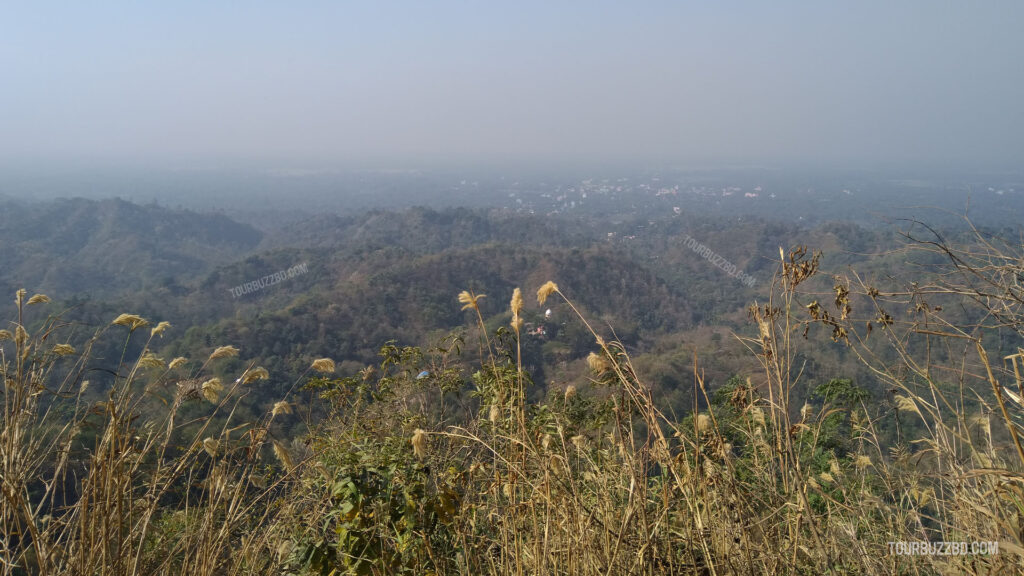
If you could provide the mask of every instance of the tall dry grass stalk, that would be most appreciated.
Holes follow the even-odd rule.
[[[374,533],[374,544],[347,550],[359,568],[378,575],[398,571],[470,574],[688,574],[837,573],[878,574],[943,572],[997,574],[1020,571],[1021,462],[1015,451],[996,446],[996,423],[986,418],[987,442],[976,444],[965,405],[945,404],[935,374],[894,341],[898,361],[879,368],[856,341],[854,297],[844,283],[834,286],[829,306],[806,302],[818,273],[818,257],[800,249],[784,255],[768,301],[750,307],[756,335],[741,338],[762,366],[723,403],[713,401],[695,357],[692,392],[694,413],[680,422],[662,412],[621,343],[594,330],[579,309],[551,282],[538,291],[539,302],[559,296],[591,331],[595,347],[587,362],[595,388],[586,394],[576,388],[533,405],[523,401],[520,335],[515,329],[522,301],[513,295],[510,365],[493,356],[482,363],[492,369],[472,379],[482,407],[475,418],[455,422],[423,407],[402,412],[406,390],[375,411],[360,411],[352,422],[326,435],[324,441],[354,449],[363,441],[352,431],[362,425],[402,428],[421,463],[408,472],[427,485],[411,508],[432,528],[421,532],[421,555],[405,554],[399,525],[362,518],[359,528]],[[887,383],[902,390],[900,407],[921,420],[921,435],[887,446],[878,425],[894,413],[875,409],[860,395],[851,404],[829,395],[821,404],[808,402],[809,383],[796,362],[804,330],[822,324],[833,341],[848,346]],[[925,541],[998,541],[999,554],[984,556],[894,556],[889,543]],[[978,400],[998,404],[1008,426],[1015,408],[1001,401],[996,372],[964,370],[960,373],[963,390],[974,389]],[[825,445],[837,416],[849,422],[851,453],[838,455]],[[333,506],[323,498],[309,508],[327,515]],[[446,514],[436,512],[451,492],[456,502]],[[928,397],[910,379],[933,383]],[[981,367],[989,366],[981,347],[973,347]]]
[[[0,440],[0,574],[261,574],[275,571],[280,564],[267,552],[277,548],[280,538],[269,529],[280,510],[272,503],[295,479],[289,470],[272,471],[262,460],[272,415],[255,422],[238,422],[233,413],[246,393],[247,374],[226,389],[219,378],[207,376],[217,359],[238,355],[235,347],[219,347],[202,366],[187,374],[181,372],[186,360],[179,358],[167,365],[152,352],[151,343],[171,326],[162,321],[145,336],[140,330],[150,323],[137,315],[123,314],[75,350],[68,344],[50,344],[70,330],[56,315],[33,321],[26,307],[50,301],[38,295],[26,300],[20,290],[12,346],[0,346],[0,381],[4,397]],[[108,390],[93,389],[86,380],[93,346],[102,338],[116,336],[123,333],[125,356],[134,338],[147,338],[137,359],[116,365]],[[249,371],[265,378],[262,368]]]

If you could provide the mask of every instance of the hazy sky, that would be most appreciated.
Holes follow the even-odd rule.
[[[924,162],[1020,167],[1024,148],[1024,2],[601,2],[375,2],[176,2],[6,2],[0,10],[0,157],[9,161],[208,164],[224,161],[255,161],[280,167],[370,163],[545,161],[634,161],[684,164],[721,163],[830,162],[838,164]]]

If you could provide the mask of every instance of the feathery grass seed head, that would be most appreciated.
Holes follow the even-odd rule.
[[[121,314],[110,324],[115,325],[119,325],[127,327],[132,331],[148,325],[148,321],[137,315],[131,314]]]
[[[171,327],[170,323],[166,321],[160,321],[158,325],[151,330],[151,335],[156,336],[161,336],[166,329]]]
[[[292,414],[293,410],[291,404],[286,401],[280,401],[275,403],[272,410],[272,416],[276,417],[280,414]]]
[[[711,427],[711,421],[710,417],[706,414],[698,414],[695,420],[696,424],[697,431],[700,433],[704,433],[710,431]]]
[[[139,359],[138,364],[140,367],[149,368],[155,368],[164,369],[166,366],[164,361],[151,352],[148,352]]]
[[[214,360],[222,358],[233,357],[238,357],[239,349],[230,345],[222,346],[215,349],[213,353],[210,355],[209,360]]]
[[[915,401],[911,398],[900,395],[895,395],[895,402],[896,406],[899,411],[914,412],[920,415],[920,411]]]
[[[202,441],[203,449],[212,457],[216,457],[218,452],[219,446],[219,442],[215,439],[211,437],[207,437]]]
[[[187,359],[183,357],[176,357],[169,363],[168,368],[169,370],[173,370],[183,365],[187,362]]]
[[[32,305],[44,303],[48,303],[52,300],[49,297],[43,294],[35,294],[27,301],[27,305]]]
[[[284,467],[288,470],[294,469],[294,464],[288,449],[280,442],[276,440],[272,440],[272,446],[273,452],[275,456]]]
[[[513,292],[513,294],[510,303],[510,309],[513,315],[518,316],[522,309],[523,305],[523,300],[520,288],[516,287]]]
[[[728,459],[732,454],[732,449],[733,447],[731,443],[724,442],[719,445],[719,456],[724,460]]]
[[[479,305],[478,300],[487,296],[484,294],[477,295],[470,291],[463,291],[458,296],[458,301],[463,304],[462,310],[473,309],[479,311]]]
[[[975,422],[986,436],[991,436],[991,421],[988,415],[982,414],[976,417]]]
[[[256,380],[263,380],[269,378],[269,372],[263,367],[261,366],[248,371],[244,374],[241,380],[241,384],[248,384]]]
[[[334,361],[329,358],[319,358],[312,363],[311,368],[315,371],[323,373],[334,373],[336,368]]]
[[[753,405],[750,409],[750,413],[751,419],[756,425],[760,427],[764,427],[766,423],[765,418],[765,414],[762,408]]]
[[[599,354],[592,352],[590,352],[586,360],[588,366],[590,370],[598,374],[601,374],[611,369],[611,364],[603,354]]]
[[[63,356],[70,355],[75,353],[75,348],[68,344],[56,344],[53,349],[53,353],[59,356]]]
[[[539,288],[537,294],[538,304],[543,306],[549,296],[554,293],[559,292],[558,286],[552,281],[548,281]]]
[[[520,316],[520,312],[523,306],[523,301],[520,288],[516,287],[513,292],[513,295],[510,302],[510,308],[512,315],[512,319],[510,324],[518,337],[524,324],[523,320]]]
[[[216,404],[219,399],[219,395],[223,390],[223,385],[220,379],[215,377],[204,382],[201,386],[202,396],[211,403]]]
[[[419,458],[422,458],[426,456],[427,444],[427,435],[424,430],[417,428],[414,432],[410,442],[413,448],[415,456]]]

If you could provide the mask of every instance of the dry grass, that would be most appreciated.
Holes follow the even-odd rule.
[[[0,536],[0,574],[209,574],[262,573],[272,565],[265,552],[276,549],[271,533],[260,528],[273,523],[275,498],[292,479],[290,473],[266,474],[260,459],[273,414],[251,423],[236,422],[232,413],[253,380],[266,376],[266,370],[251,367],[227,390],[216,378],[203,377],[218,359],[238,354],[232,347],[221,347],[201,366],[185,374],[180,360],[168,365],[149,351],[153,339],[167,329],[166,323],[147,331],[147,321],[135,315],[123,315],[85,344],[80,354],[66,345],[51,345],[65,327],[56,318],[48,318],[34,334],[28,334],[21,292],[13,354],[0,356],[0,374],[3,384],[3,418],[0,430]],[[125,348],[130,338],[146,338],[145,348],[136,361],[123,363],[111,387],[100,397],[92,396],[84,377],[92,344],[107,330],[125,330]],[[204,403],[209,402],[201,417],[181,421],[182,407]]]
[[[62,326],[52,319],[30,335],[25,328],[22,303],[2,361],[4,400],[0,451],[0,561],[2,574],[634,574],[1006,574],[1023,570],[1024,454],[1019,445],[1020,353],[993,367],[980,330],[963,330],[929,315],[929,324],[893,318],[887,310],[916,296],[881,293],[856,277],[836,279],[832,304],[806,301],[817,272],[817,258],[798,249],[783,257],[767,301],[750,307],[756,335],[742,338],[763,369],[717,401],[704,384],[698,358],[693,358],[693,415],[676,421],[661,410],[621,344],[595,330],[553,282],[542,286],[537,299],[562,298],[594,335],[590,389],[559,392],[540,402],[527,401],[531,378],[523,371],[518,338],[523,299],[518,289],[510,302],[511,329],[487,335],[477,295],[465,292],[459,298],[481,328],[480,365],[467,371],[459,363],[454,345],[428,352],[385,346],[382,366],[348,378],[332,378],[334,362],[318,359],[311,369],[328,375],[312,380],[328,412],[301,444],[271,438],[272,419],[291,412],[293,403],[281,398],[258,422],[236,422],[233,414],[260,370],[251,367],[230,387],[213,381],[212,364],[239,351],[222,346],[198,369],[169,368],[146,347],[135,362],[127,363],[104,399],[87,401],[83,377],[89,344],[76,351],[51,344]],[[837,395],[810,404],[797,356],[805,328],[822,324],[895,392],[891,411],[864,401],[842,402]],[[900,556],[890,553],[890,541],[999,541],[998,555]],[[127,338],[148,337],[145,319],[125,314],[106,330],[127,330]],[[848,423],[845,453],[834,449],[836,421]],[[879,428],[894,417],[900,427],[894,441]],[[928,338],[923,358],[915,337]]]

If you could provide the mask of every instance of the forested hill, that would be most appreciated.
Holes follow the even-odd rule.
[[[506,302],[516,285],[534,289],[554,274],[565,282],[585,310],[615,326],[622,338],[634,344],[639,338],[673,330],[687,330],[691,325],[691,312],[683,291],[666,283],[651,270],[629,259],[623,251],[601,245],[586,249],[518,247],[506,244],[490,244],[424,255],[382,250],[354,258],[310,252],[305,256],[329,258],[309,261],[310,272],[285,285],[234,300],[224,287],[231,283],[224,274],[218,283],[182,300],[186,310],[208,309],[206,318],[224,318],[215,324],[191,330],[175,354],[185,353],[187,348],[201,348],[205,340],[231,342],[264,359],[269,367],[286,368],[280,363],[289,356],[332,354],[335,358],[371,362],[382,343],[392,339],[417,344],[429,335],[465,327],[468,318],[454,297],[467,288],[489,296],[480,305],[485,317],[492,318],[496,327],[507,323]],[[556,318],[549,322],[542,343],[559,339],[574,357],[587,354],[591,340],[574,325],[561,329],[569,311],[556,309]],[[540,311],[533,311],[526,320],[544,324]]]
[[[66,297],[77,295],[113,298],[135,291],[199,276],[210,271],[216,266],[234,261],[251,252],[260,242],[263,233],[250,226],[241,224],[223,215],[170,209],[154,205],[141,205],[117,199],[97,201],[81,199],[63,199],[42,203],[20,203],[0,200],[0,269],[4,271],[0,287],[7,293],[24,286]]]
[[[779,247],[805,243],[826,250],[825,270],[860,260],[892,243],[890,235],[843,223],[812,228],[760,218],[722,219],[684,213],[653,220],[645,218],[576,218],[488,210],[415,208],[396,212],[374,211],[355,218],[323,214],[294,225],[260,231],[222,216],[111,201],[62,200],[43,204],[14,205],[3,213],[2,239],[14,249],[3,252],[4,280],[9,293],[23,287],[75,306],[67,318],[92,328],[102,326],[124,311],[174,325],[167,355],[200,356],[218,344],[233,344],[287,382],[312,357],[329,356],[352,367],[373,362],[382,343],[424,344],[472,323],[455,298],[463,289],[487,294],[480,307],[490,329],[508,325],[507,301],[516,286],[528,293],[552,278],[599,325],[610,329],[633,351],[653,354],[645,359],[661,376],[675,373],[680,343],[713,352],[736,344],[727,332],[747,328],[746,307],[768,288]],[[545,332],[529,339],[523,355],[538,379],[588,355],[592,338],[555,303],[552,319],[531,306],[524,319]],[[693,250],[687,238],[699,243],[757,280],[748,286]],[[241,294],[236,289],[291,269],[302,271]],[[710,365],[709,381],[721,381],[736,367]],[[117,359],[117,342],[99,355]]]

